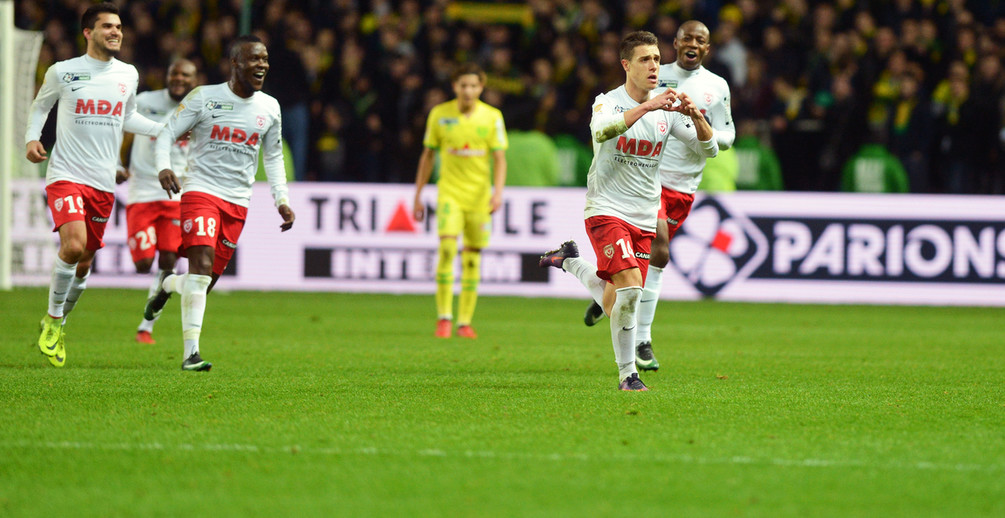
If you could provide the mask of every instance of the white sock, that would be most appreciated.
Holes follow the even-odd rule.
[[[148,289],[148,295],[147,300],[153,297],[160,291],[163,280],[172,273],[168,271],[160,271],[155,274],[154,279]],[[154,323],[159,319],[160,315],[158,315],[152,320],[147,320],[143,318],[137,330],[153,333]]]
[[[161,280],[160,287],[168,293],[182,293],[188,274],[184,274],[180,275],[171,273]]]
[[[154,324],[157,319],[151,320],[141,319],[141,323],[139,325],[137,329],[138,332],[145,331],[149,333],[153,333]]]
[[[643,289],[639,285],[616,289],[616,298],[610,315],[611,333],[616,362],[619,369],[619,379],[623,380],[633,373],[637,372],[635,364],[635,346],[638,305]]]
[[[64,320],[68,316],[75,306],[86,287],[87,282],[90,272],[82,278],[74,276],[69,287],[63,309]]]
[[[64,307],[69,289],[71,283],[75,277],[76,263],[67,263],[63,261],[57,256],[55,259],[51,276],[48,303],[48,315],[55,318],[63,317],[64,313]]]
[[[206,305],[207,292],[211,281],[211,276],[186,274],[181,294],[181,312],[184,343],[184,360],[199,352],[199,341]]]
[[[606,281],[596,276],[597,268],[592,264],[579,257],[574,258],[567,258],[563,261],[562,268],[577,277],[580,281],[588,290],[592,298],[603,307],[603,295]]]
[[[650,265],[648,269],[647,277],[639,305],[638,320],[638,327],[636,339],[638,343],[647,342],[651,342],[651,326],[654,320],[656,308],[659,298],[661,292],[663,268],[661,268]]]

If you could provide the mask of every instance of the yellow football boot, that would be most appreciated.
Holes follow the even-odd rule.
[[[56,355],[62,335],[62,318],[52,318],[48,314],[40,321],[40,335],[38,341],[38,347],[43,354],[50,357]]]

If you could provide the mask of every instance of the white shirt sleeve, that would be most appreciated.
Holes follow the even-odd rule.
[[[672,114],[675,120],[671,126],[671,135],[685,144],[699,155],[706,157],[716,157],[719,148],[717,140],[713,130],[713,137],[707,141],[699,141],[694,124],[690,117],[674,111]]]
[[[163,125],[161,131],[156,135],[155,152],[155,168],[157,172],[171,168],[171,149],[176,139],[192,128],[198,120],[203,106],[200,89],[196,89],[190,92]]]
[[[56,65],[52,65],[48,69],[44,77],[43,83],[36,97],[31,105],[29,113],[29,120],[26,128],[25,137],[25,144],[30,142],[39,140],[46,121],[52,108],[60,96],[58,72],[56,70]]]
[[[728,84],[723,84],[723,88],[720,99],[709,107],[710,114],[710,118],[714,132],[714,138],[717,142],[719,149],[729,149],[735,141],[736,134],[735,125],[731,114],[730,95]]]
[[[593,105],[590,127],[594,142],[601,143],[625,132],[628,128],[626,123],[624,113],[616,112],[614,100],[604,95],[598,95]]]
[[[276,123],[272,125],[263,137],[262,146],[263,165],[270,188],[271,193],[277,208],[282,205],[289,205],[288,192],[281,136],[281,116],[277,106],[276,113]]]

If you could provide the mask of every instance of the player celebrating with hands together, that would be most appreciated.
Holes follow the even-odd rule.
[[[230,51],[231,77],[227,83],[198,87],[183,100],[157,139],[155,155],[161,185],[169,194],[181,192],[182,248],[189,261],[189,273],[185,275],[169,275],[162,281],[160,291],[148,301],[144,317],[152,321],[160,312],[171,292],[181,293],[181,314],[184,344],[183,371],[207,371],[213,366],[200,356],[199,340],[205,312],[207,296],[232,257],[244,225],[261,148],[267,177],[275,204],[282,219],[281,232],[291,229],[296,217],[289,204],[281,142],[281,120],[279,104],[274,98],[260,91],[269,68],[267,48],[256,36],[241,36],[232,43]],[[177,138],[189,131],[189,170],[182,185],[170,166],[170,148]]]
[[[669,261],[669,242],[688,216],[706,163],[706,156],[695,153],[683,142],[671,141],[664,152],[660,165],[662,192],[656,235],[652,243],[651,262],[639,308],[636,354],[637,367],[644,370],[658,370],[659,364],[652,350],[651,328],[662,285],[663,269]],[[674,41],[677,58],[675,62],[659,66],[659,86],[668,86],[691,96],[714,130],[714,138],[720,149],[730,149],[735,139],[735,128],[731,117],[729,88],[726,80],[701,66],[710,49],[710,36],[708,28],[699,21],[691,20],[681,24]],[[594,301],[586,312],[585,321],[587,325],[593,325],[604,316],[603,309]]]
[[[648,266],[651,242],[655,234],[661,192],[659,164],[666,145],[674,138],[684,143],[696,154],[708,157],[715,156],[718,150],[712,129],[689,97],[670,88],[651,96],[657,87],[660,58],[657,37],[648,31],[637,31],[625,36],[620,45],[621,64],[626,74],[626,84],[595,99],[590,127],[593,138],[594,157],[589,170],[585,212],[585,226],[599,263],[595,266],[580,258],[577,245],[572,241],[564,242],[561,247],[542,256],[539,266],[560,268],[576,276],[611,317],[611,337],[619,372],[619,390],[643,391],[648,389],[638,376],[635,360],[636,324],[639,303]]]

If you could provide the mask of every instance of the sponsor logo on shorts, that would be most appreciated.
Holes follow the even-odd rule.
[[[184,233],[188,233],[192,230],[193,224],[192,220],[190,219],[186,219],[182,225],[182,229]]]
[[[641,259],[648,260],[646,261],[650,260],[650,255],[649,253],[641,252],[635,252],[635,257]]]
[[[230,248],[235,249],[237,248],[237,244],[233,243],[228,240],[224,238],[222,239],[221,240],[222,244]]]
[[[673,218],[669,218],[669,216],[666,221],[667,221],[668,225],[673,226],[679,225],[679,220]]]
[[[609,259],[613,258],[614,252],[614,247],[612,244],[608,244],[604,247],[603,251],[605,256]]]
[[[107,217],[91,216],[91,221],[99,223],[107,223],[110,219]]]
[[[170,221],[172,225],[176,226],[180,226],[180,219],[171,219]]]

